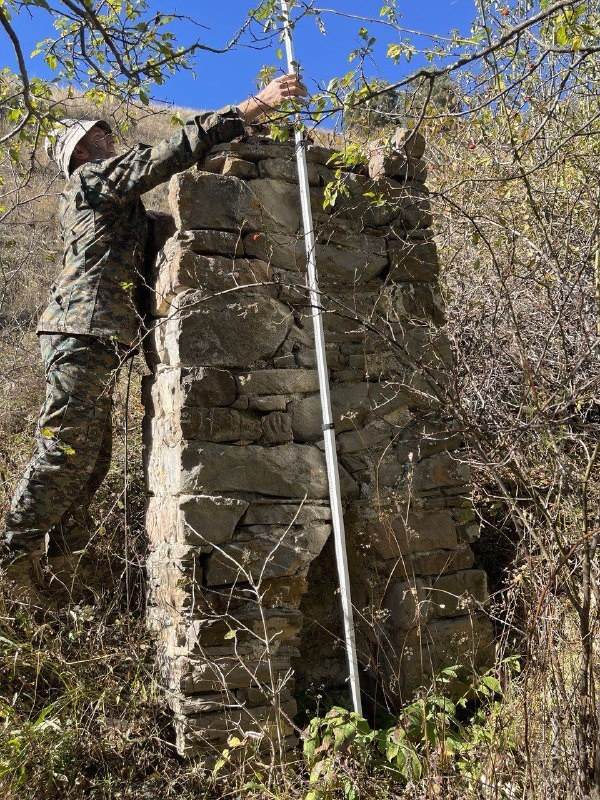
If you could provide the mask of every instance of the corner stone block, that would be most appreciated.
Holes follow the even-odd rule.
[[[408,157],[415,158],[422,158],[425,152],[426,146],[426,142],[425,137],[421,133],[414,129],[410,129],[399,127],[394,132],[390,140],[390,144],[393,149],[405,153]]]
[[[175,175],[171,180],[169,190],[169,201],[178,230],[214,229],[238,232],[244,230],[260,230],[263,226],[263,214],[259,201],[244,181],[236,177],[224,176],[203,172],[192,173],[188,171]]]
[[[293,316],[288,308],[272,298],[260,296],[249,298],[222,296],[206,300],[200,292],[189,291],[178,296],[179,310],[174,309],[168,319],[160,322],[155,326],[154,333],[158,353],[162,362],[174,367],[189,366],[221,367],[246,369],[271,358],[285,340],[293,324]]]
[[[237,442],[246,444],[259,440],[263,432],[260,418],[252,412],[227,408],[216,407],[208,409],[190,408],[182,409],[180,423],[181,433],[185,439],[212,442]]]
[[[188,289],[197,289],[208,297],[227,290],[230,297],[235,297],[235,289],[246,294],[275,294],[277,290],[272,283],[272,275],[269,265],[257,259],[232,259],[225,256],[209,256],[194,253],[190,250],[179,250],[169,259],[168,266],[161,270],[155,282],[151,310],[154,315],[160,317],[167,316],[177,295]]]
[[[458,542],[455,522],[450,512],[443,511],[429,512],[410,511],[406,516],[382,513],[379,520],[371,523],[368,528],[368,540],[382,559],[390,559],[410,554],[431,551],[437,549],[452,549],[457,547]]]
[[[236,398],[235,380],[231,373],[226,370],[208,367],[200,367],[192,369],[184,369],[179,372],[180,379],[181,405],[188,407],[200,407],[227,406],[234,402]]]
[[[439,272],[439,264],[435,242],[420,242],[416,240],[407,239],[405,240],[391,240],[388,245],[389,250],[390,268],[389,276],[390,280],[399,282],[412,281],[430,282],[436,279]]]
[[[146,507],[146,524],[151,548],[164,550],[165,545],[179,545],[203,547],[208,551],[213,544],[221,545],[231,540],[236,526],[248,507],[248,503],[244,500],[218,495],[184,495],[180,496],[158,495],[149,498]]]
[[[311,527],[280,529],[275,528],[267,534],[256,534],[244,540],[238,538],[213,553],[209,559],[205,579],[208,586],[222,585],[247,582],[250,575],[254,581],[265,579],[304,576],[311,562],[318,556],[331,532],[330,525],[316,525]]]
[[[451,572],[468,569],[473,566],[474,560],[473,552],[470,547],[464,545],[452,550],[437,550],[430,552],[412,554],[393,562],[393,572],[396,577],[409,579],[415,576],[438,576]]]
[[[453,452],[459,450],[463,441],[460,432],[456,430],[456,426],[433,418],[430,413],[425,417],[415,417],[408,425],[401,419],[396,420],[386,413],[385,418],[392,423],[398,425],[398,459],[406,463],[416,460],[420,461],[442,452]]]
[[[275,446],[243,446],[190,442],[182,445],[180,458],[174,468],[178,472],[176,492],[187,493],[199,492],[208,494],[224,492],[246,492],[260,495],[286,498],[303,497],[322,499],[328,498],[328,489],[325,456],[317,447],[291,443]],[[344,469],[340,469],[340,481],[343,495],[347,498],[356,497],[359,487]]]
[[[427,628],[427,644],[430,656],[430,663],[436,673],[445,666],[462,663],[469,668],[473,666],[479,669],[489,666],[493,659],[493,633],[491,621],[483,614],[475,614],[451,620],[439,620],[430,623]]]
[[[269,731],[274,733],[277,711],[274,703],[269,703],[274,692],[265,687],[260,704],[236,703],[233,696],[228,702],[222,695],[219,703],[215,695],[207,697],[187,698],[174,704],[176,713],[187,719],[187,724],[191,730],[198,734],[211,730],[211,726],[215,726],[217,730],[241,730],[245,726],[258,733],[263,723],[268,725]],[[287,717],[294,716],[297,712],[296,700],[284,700],[280,697],[280,707]],[[257,697],[260,691],[258,687],[240,687],[237,693],[243,693],[247,696]],[[293,730],[283,716],[280,720],[283,734],[288,735]],[[225,722],[227,727],[223,727]]]
[[[443,325],[445,321],[440,293],[437,287],[427,282],[412,281],[403,283],[394,282],[389,284],[381,295],[377,307],[384,319],[400,319],[410,325],[410,320],[420,319],[437,327]]]
[[[184,495],[178,498],[180,517],[179,522],[178,535],[185,543],[194,544],[210,544],[221,545],[231,540],[236,527],[249,505],[246,501],[234,498],[215,495]]]
[[[165,639],[165,630],[170,626],[174,630],[185,615],[194,607],[198,607],[196,586],[201,584],[202,570],[200,557],[205,557],[203,550],[207,549],[169,542],[159,545],[149,553],[147,561],[148,587],[151,601],[161,609],[165,624],[161,638]]]
[[[207,255],[244,256],[243,247],[239,232],[232,232],[217,230],[210,230],[200,229],[198,230],[178,231],[177,237],[170,240],[173,247],[188,248],[195,253]]]
[[[277,717],[277,712],[273,706],[254,708],[240,708],[238,703],[232,710],[222,709],[217,713],[175,717],[175,728],[178,751],[190,759],[202,754],[208,766],[212,765],[227,739],[234,733],[241,740],[247,737],[255,743],[259,742],[259,749],[264,749],[264,743],[280,741],[283,749],[293,749],[297,744],[297,739],[290,725],[283,716]],[[294,700],[281,706],[288,718],[295,713],[296,706]]]
[[[145,515],[145,526],[151,548],[155,548],[163,544],[179,541],[177,498],[169,496],[152,496],[147,500]]]
[[[226,142],[215,145],[208,154],[207,158],[216,158],[228,155],[254,162],[269,158],[293,158],[294,152],[294,145],[290,143],[286,143],[274,142],[270,140],[265,141],[261,140],[253,140],[251,141],[240,141]]]
[[[145,376],[142,381],[142,395],[146,413],[152,416],[175,414],[186,408],[193,407],[203,408],[229,406],[235,401],[237,395],[235,379],[228,370],[205,367],[179,369],[179,368],[161,370],[157,375]]]
[[[272,676],[277,678],[282,677],[282,673],[289,667],[289,659],[282,660],[281,662],[273,661],[270,665],[266,659],[256,662],[251,662],[240,658],[233,662],[229,659],[224,663],[214,660],[197,661],[193,664],[189,677],[184,679],[182,688],[189,693],[222,692],[245,688],[249,686],[258,686],[268,684]]]
[[[358,430],[341,433],[337,438],[337,444],[338,452],[342,454],[366,451],[375,452],[385,448],[385,445],[392,441],[394,434],[394,430],[391,425],[382,419],[377,419]]]
[[[186,640],[189,648],[201,648],[204,653],[213,652],[215,647],[223,647],[232,639],[231,632],[236,630],[236,647],[239,651],[243,648],[264,655],[264,644],[270,639],[276,647],[277,642],[294,644],[302,624],[302,616],[297,609],[281,608],[260,610],[257,602],[244,604],[240,609],[235,602],[235,595],[216,593],[216,597],[221,600],[221,608],[214,610],[213,617],[193,621],[187,634]],[[231,644],[226,651],[231,653]],[[191,669],[193,664],[188,662]]]
[[[386,177],[396,178],[402,180],[414,180],[424,184],[428,176],[427,164],[421,159],[408,158],[404,153],[387,153],[382,150],[371,152],[368,163],[368,167],[369,175],[372,179],[376,180]]]
[[[470,478],[470,474],[468,466],[457,458],[446,452],[443,452],[424,459],[416,464],[412,475],[412,487],[415,492],[424,492],[438,490],[442,487],[447,487],[467,485]]]
[[[295,143],[276,143],[272,141],[254,141],[237,141],[219,144],[212,148],[209,155],[228,154],[247,160],[256,162],[266,159],[282,159],[293,160],[295,156]],[[335,150],[317,145],[309,144],[306,149],[308,163],[315,163],[323,165],[327,164]]]
[[[355,224],[359,223],[361,227],[383,227],[391,223],[406,231],[429,228],[433,221],[427,189],[423,184],[413,183],[399,183],[387,178],[375,181],[360,175],[346,174],[344,184],[348,190],[348,195],[339,197],[335,207],[335,213],[345,220],[350,220]],[[370,193],[385,196],[386,202],[380,205],[373,202]]]

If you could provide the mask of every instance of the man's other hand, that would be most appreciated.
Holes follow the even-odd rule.
[[[309,92],[297,74],[293,73],[278,77],[272,81],[262,90],[248,100],[238,105],[239,112],[245,122],[250,123],[263,113],[268,113],[280,107],[285,101],[295,98],[305,98]]]

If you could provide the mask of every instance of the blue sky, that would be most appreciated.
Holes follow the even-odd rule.
[[[255,78],[263,65],[281,65],[275,54],[276,43],[264,50],[252,49],[247,41],[230,52],[217,55],[200,51],[196,60],[196,78],[186,72],[176,75],[152,94],[155,98],[194,108],[215,108],[230,102],[240,102],[252,92]],[[313,19],[307,18],[298,25],[294,33],[297,60],[301,63],[305,80],[313,92],[319,83],[326,85],[331,77],[345,73],[350,67],[347,60],[348,52],[361,43],[357,33],[364,21],[323,13],[328,36],[322,36]],[[197,0],[149,0],[150,9],[192,16],[206,28],[200,29],[179,22],[174,28],[180,43],[185,44],[199,35],[206,44],[222,48],[244,20],[247,12],[254,4],[245,0],[228,0],[220,3]],[[473,0],[400,0],[401,25],[411,29],[443,35],[455,28],[467,36],[475,13]],[[369,30],[380,41],[376,62],[369,70],[369,77],[377,76],[395,80],[423,64],[417,56],[409,65],[402,61],[396,68],[384,56],[387,45],[395,41],[391,31],[369,25]],[[50,14],[40,9],[33,18],[14,16],[13,21],[28,55],[39,40],[53,33]],[[324,0],[319,6],[351,15],[377,17],[384,0]],[[49,72],[39,57],[28,62],[31,73],[47,78]],[[8,43],[2,40],[1,49],[6,53]],[[416,46],[424,44],[415,37]]]

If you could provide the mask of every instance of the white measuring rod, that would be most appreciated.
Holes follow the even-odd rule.
[[[315,249],[315,242],[304,138],[301,130],[297,129],[295,133],[296,153],[307,263],[307,278],[314,331],[322,413],[324,441],[337,566],[339,579],[346,649],[349,669],[349,679],[354,710],[362,716],[362,709],[355,635],[344,527],[334,426],[331,406],[320,293],[318,283]],[[297,66],[294,56],[287,0],[280,0],[284,24],[284,39],[289,73],[297,73]]]

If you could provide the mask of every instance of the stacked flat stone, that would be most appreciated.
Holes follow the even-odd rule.
[[[161,670],[174,716],[180,753],[217,754],[231,737],[282,752],[294,745],[297,692],[344,689],[346,667],[340,632],[315,351],[305,275],[305,255],[293,144],[253,139],[215,147],[199,171],[180,174],[171,181],[170,201],[177,229],[158,256],[153,279],[155,325],[148,341],[156,371],[145,382],[148,506],[150,617],[158,636]],[[469,472],[460,459],[460,435],[441,411],[448,351],[437,284],[438,263],[425,184],[424,141],[420,135],[399,131],[392,140],[374,147],[368,164],[349,167],[332,162],[333,151],[309,145],[307,152],[330,380],[361,662],[366,692],[381,683],[384,700],[393,707],[448,663],[485,664],[491,649],[491,629],[481,609],[487,599],[485,575],[474,567],[470,543],[478,534],[469,499]],[[323,211],[325,186],[336,179],[339,189],[334,207]]]

